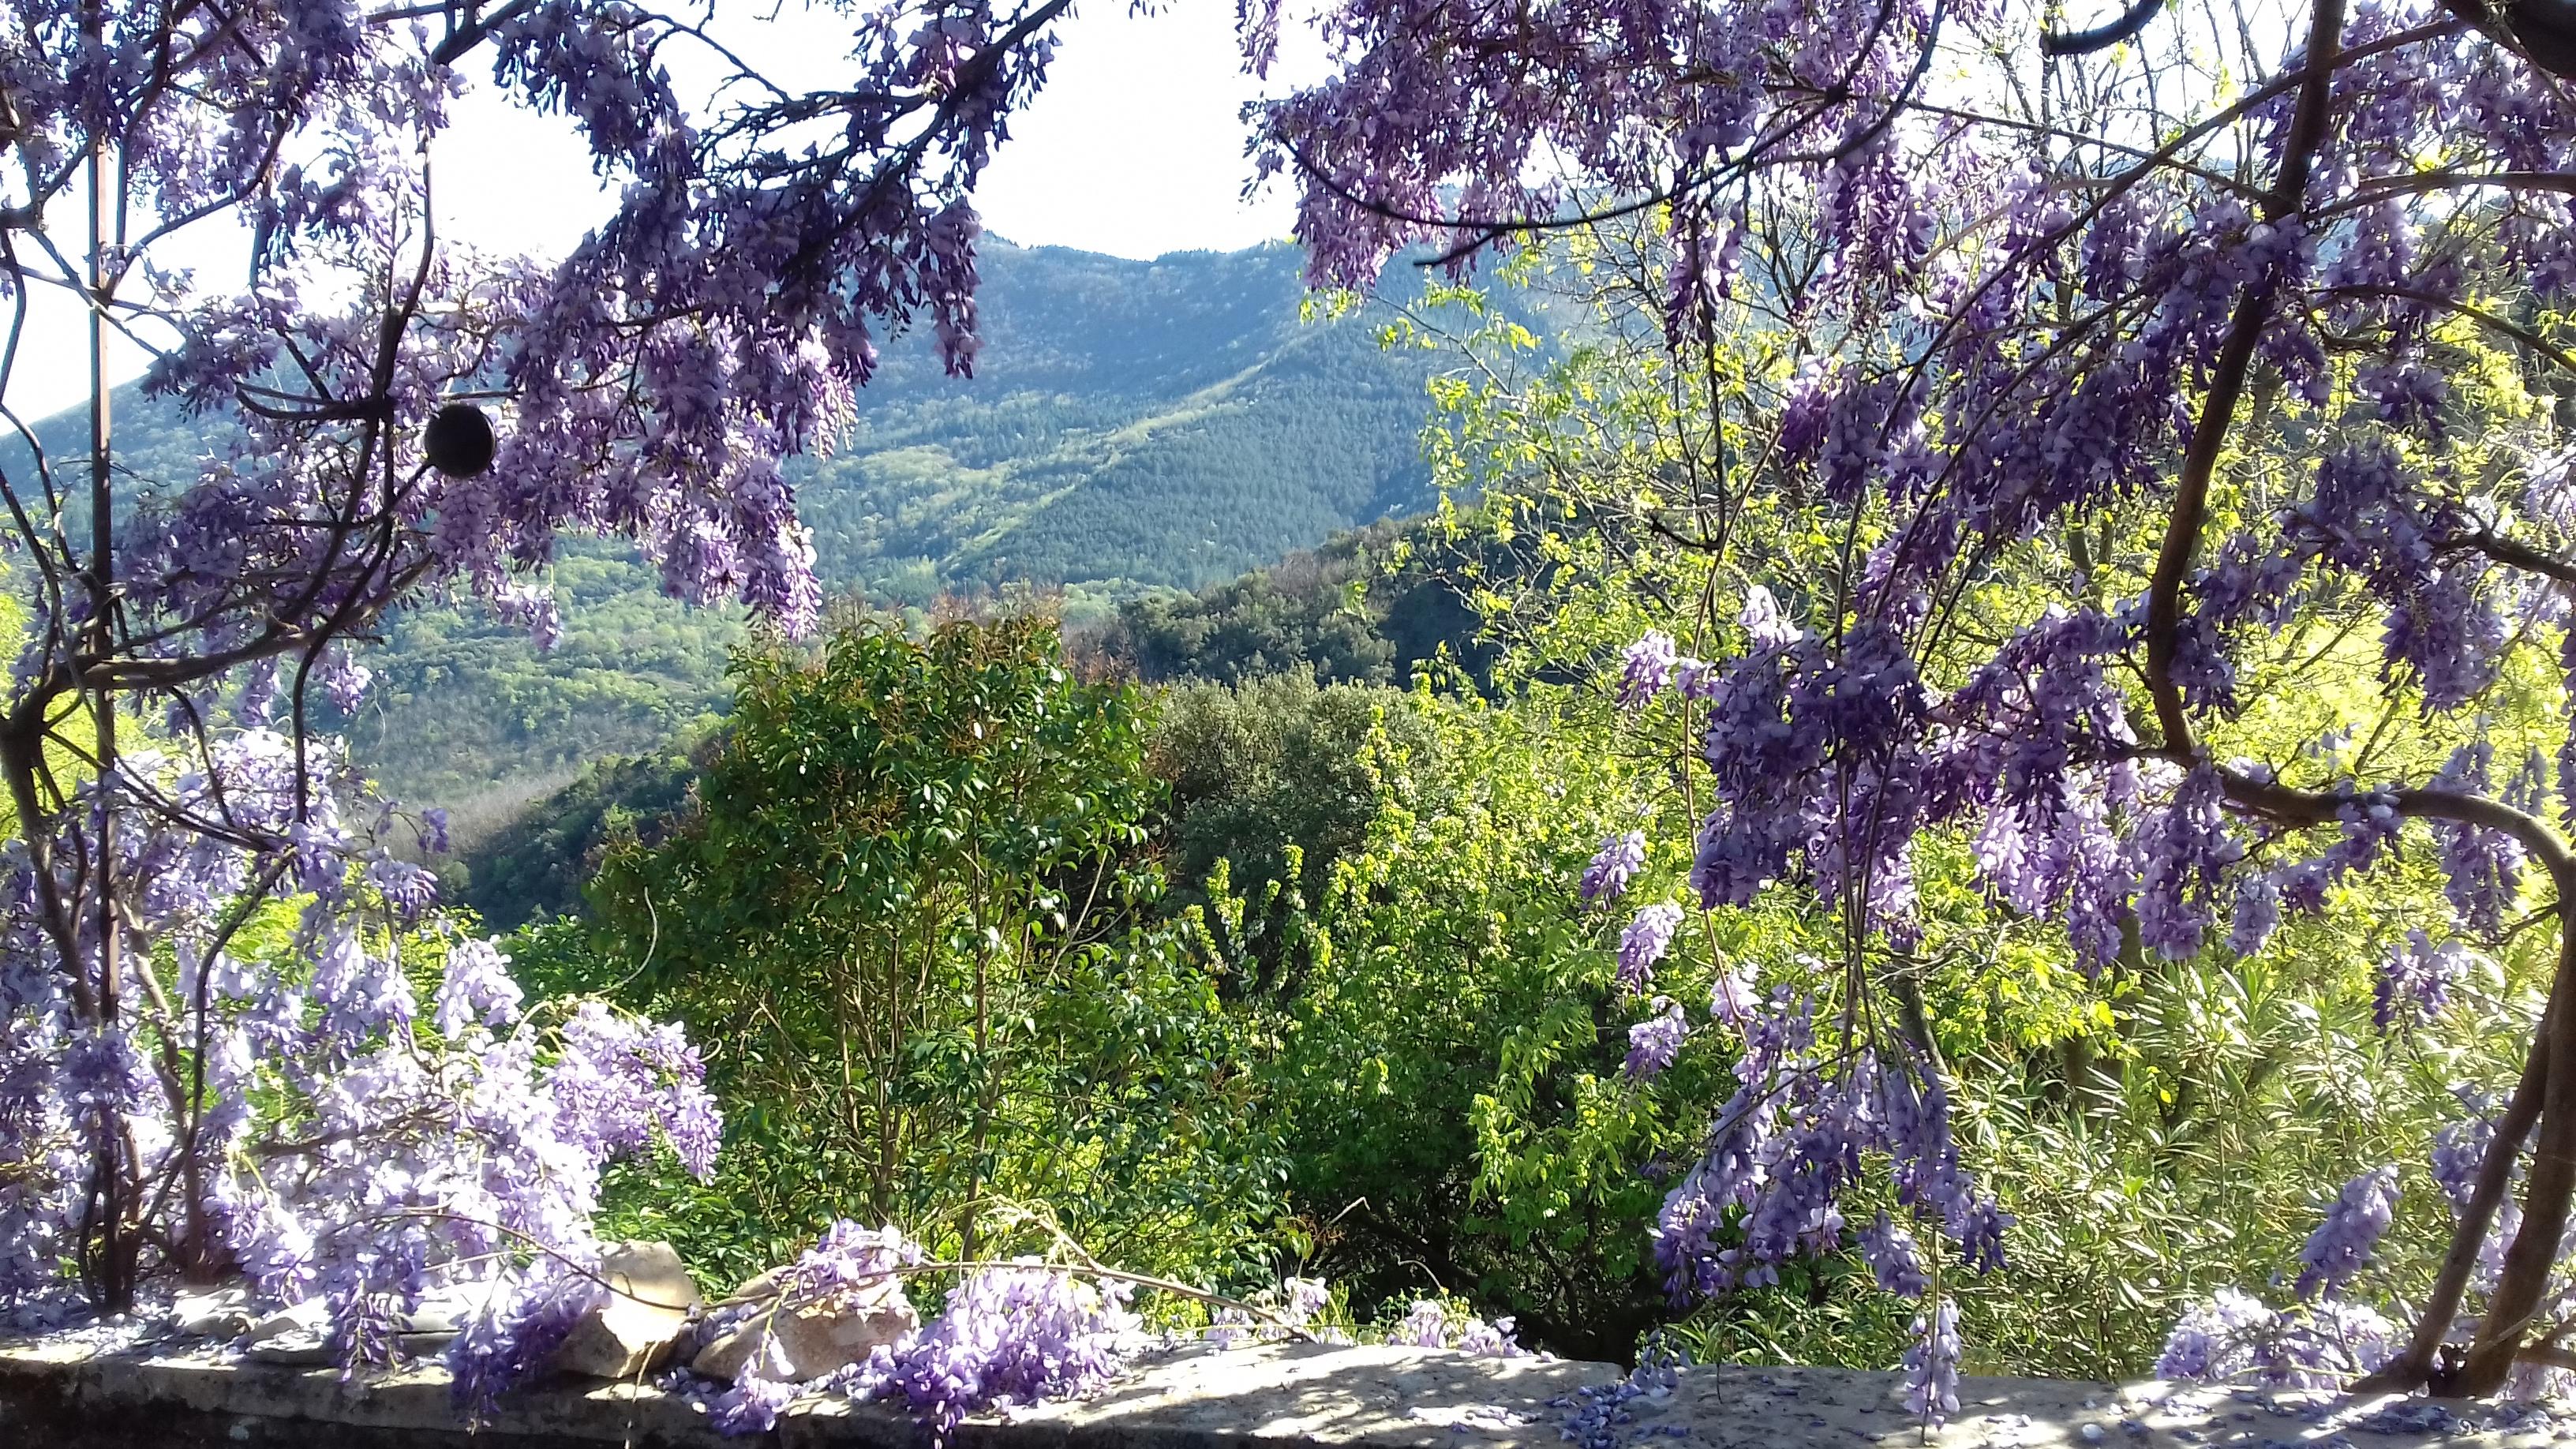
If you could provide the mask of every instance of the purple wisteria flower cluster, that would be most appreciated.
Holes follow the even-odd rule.
[[[729,1388],[702,1398],[713,1425],[728,1435],[768,1431],[789,1402],[804,1395],[833,1394],[898,1402],[914,1414],[934,1444],[946,1443],[967,1414],[1092,1393],[1123,1371],[1144,1342],[1128,1304],[1133,1287],[1115,1278],[1095,1285],[1079,1270],[1028,1258],[964,1271],[937,1318],[852,1364],[812,1380],[792,1381],[748,1369]],[[929,1267],[919,1246],[892,1227],[872,1231],[842,1220],[775,1280],[776,1293],[762,1311],[775,1313],[828,1312],[847,1302],[882,1303],[889,1287]]]
[[[2393,1220],[2399,1187],[2397,1169],[2392,1165],[2365,1172],[2345,1184],[2300,1253],[2301,1271],[2295,1289],[2303,1299],[2338,1289],[2368,1263],[2375,1248]]]
[[[1475,1356],[1518,1358],[1530,1355],[1517,1341],[1514,1319],[1507,1316],[1488,1321],[1473,1314],[1454,1311],[1448,1303],[1435,1299],[1414,1301],[1405,1315],[1387,1329],[1383,1341],[1391,1345],[1452,1349]]]
[[[548,645],[558,624],[543,578],[563,532],[631,540],[676,598],[738,601],[793,635],[819,617],[813,546],[781,462],[834,443],[888,336],[920,325],[950,373],[970,374],[980,345],[973,187],[1011,118],[1043,82],[1063,1],[893,0],[848,12],[847,88],[792,91],[755,72],[721,33],[736,17],[670,18],[610,0],[396,7],[258,0],[216,7],[32,0],[0,35],[8,114],[0,146],[0,307],[62,288],[154,355],[145,386],[209,421],[193,475],[125,477],[100,394],[85,457],[30,447],[0,465],[0,509],[28,606],[0,758],[15,823],[0,882],[0,1303],[18,1311],[71,1287],[98,1309],[124,1311],[149,1275],[244,1273],[272,1297],[329,1296],[350,1361],[382,1352],[384,1310],[468,1262],[583,1258],[600,1162],[654,1139],[706,1171],[718,1132],[685,1042],[596,1011],[532,1022],[489,945],[455,940],[422,855],[444,848],[444,818],[378,802],[313,723],[361,707],[372,673],[353,651],[388,615],[425,600],[471,598]],[[577,134],[606,186],[600,222],[560,260],[478,256],[437,233],[432,186],[471,185],[444,140],[469,67],[486,69],[498,98]],[[491,1342],[543,1340],[575,1290],[531,1298],[487,1325]],[[242,238],[239,266],[179,265],[166,246],[178,233]],[[0,348],[0,385],[35,354]]]
[[[1945,1296],[1934,1300],[1912,1325],[1916,1340],[1903,1359],[1904,1400],[1910,1410],[1927,1423],[1938,1426],[1959,1410],[1957,1392],[1962,1346],[1958,1331],[1958,1313],[1955,1303]]]
[[[923,1419],[936,1442],[943,1442],[967,1412],[1092,1393],[1122,1370],[1130,1355],[1120,1342],[1138,1326],[1128,1307],[1130,1286],[1113,1281],[1095,1287],[1060,1269],[1031,1262],[977,1271],[952,1291],[946,1310],[911,1341],[893,1348],[853,1388],[901,1400]],[[885,1375],[881,1386],[869,1381],[880,1365]]]
[[[1838,1064],[1819,1051],[1812,1002],[1780,989],[1742,1024],[1736,1093],[1719,1112],[1704,1154],[1668,1193],[1653,1233],[1655,1257],[1676,1303],[1778,1281],[1779,1266],[1800,1255],[1830,1256],[1852,1245],[1839,1199],[1858,1182],[1866,1157],[1879,1154],[1891,1163],[1900,1207],[1936,1228],[1975,1272],[2001,1264],[2001,1237],[2011,1217],[1966,1174],[1951,1136],[1946,1093],[1935,1076],[1904,1056],[1884,1060],[1865,1047]],[[1928,1280],[1913,1235],[1895,1223],[1881,1223],[1858,1235],[1880,1283],[1921,1289]]]
[[[1976,1271],[1996,1266],[2007,1215],[1965,1173],[1950,1135],[1946,1091],[1912,1044],[1821,1040],[1818,992],[1779,987],[1764,997],[1748,964],[1720,959],[1710,975],[1710,1028],[1733,1037],[1738,1092],[1718,1113],[1703,1157],[1671,1188],[1654,1231],[1657,1258],[1676,1304],[1777,1281],[1779,1267],[1797,1255],[1833,1255],[1855,1245],[1839,1204],[1873,1156],[1891,1162],[1908,1221],[1928,1223]],[[1925,810],[1919,786],[1891,789],[1892,767],[1925,768],[1887,751],[1902,724],[1936,705],[1887,636],[1858,662],[1790,623],[1769,591],[1753,588],[1734,622],[1745,651],[1718,665],[1678,655],[1669,636],[1651,632],[1622,657],[1616,698],[1631,717],[1670,697],[1700,727],[1701,757],[1720,803],[1703,821],[1688,881],[1704,910],[1749,905],[1760,892],[1802,873],[1828,901],[1855,902],[1876,927],[1910,934],[1909,832]],[[2100,823],[2097,844],[2044,865],[2025,844],[2018,811],[1999,811],[1980,848],[1996,891],[2021,894],[2034,910],[2065,903],[2086,867],[2120,848]],[[1928,1300],[1907,1367],[1918,1411],[1936,1421],[1953,1407],[1960,1352],[1955,1303]],[[1932,1268],[1908,1224],[1884,1213],[1855,1237],[1880,1286],[1926,1299]],[[1629,1030],[1624,1076],[1646,1082],[1666,1072],[1696,1032],[1687,1009],[1659,994]],[[1625,996],[1643,995],[1685,915],[1677,905],[1643,907],[1621,934],[1616,982]],[[2092,720],[2104,738],[2125,738],[2125,721],[2097,663],[2037,678],[2064,687],[2063,715]],[[1645,868],[1641,836],[1612,837],[1578,886],[1588,902],[1615,861],[1622,886]],[[2166,812],[2175,829],[2217,835],[2215,792],[2204,783]],[[2031,701],[1991,687],[1972,706],[2029,713]],[[2186,914],[2207,888],[2178,878],[2173,913]],[[2116,938],[2112,905],[2099,918]]]
[[[2469,972],[2470,953],[2457,942],[2434,943],[2422,929],[2415,929],[2382,961],[2374,985],[2374,1022],[2384,1032],[2432,1020],[2446,1008],[2453,986]]]
[[[420,868],[363,843],[331,813],[295,810],[295,771],[337,770],[332,751],[262,730],[223,739],[210,774],[186,771],[183,757],[129,752],[122,761],[132,796],[150,789],[253,827],[291,831],[306,848],[271,861],[136,807],[118,812],[131,852],[127,895],[135,937],[169,943],[168,1013],[85,1022],[77,987],[52,970],[43,945],[44,887],[21,842],[0,885],[0,1051],[0,1196],[0,1311],[27,1322],[56,1318],[79,1285],[66,1274],[100,1205],[87,1144],[104,1131],[129,1145],[123,1168],[137,1184],[166,1184],[174,1200],[166,1238],[136,1268],[233,1271],[270,1303],[326,1298],[344,1361],[382,1361],[391,1354],[390,1313],[414,1309],[430,1289],[532,1269],[521,1307],[503,1309],[483,1336],[513,1343],[494,1356],[524,1365],[544,1325],[579,1311],[558,1272],[596,1257],[589,1227],[605,1163],[665,1145],[696,1175],[711,1173],[722,1125],[695,1054],[675,1027],[644,1025],[595,1002],[549,1004],[533,1017],[495,942],[457,934],[423,908]],[[292,884],[302,904],[278,914],[283,940],[255,944],[235,931],[264,871]]]
[[[1648,1080],[1660,1075],[1676,1060],[1692,1031],[1685,1008],[1663,997],[1656,997],[1651,1004],[1655,1014],[1628,1029],[1630,1047],[1622,1069],[1631,1080]]]
[[[2173,1330],[2155,1368],[2159,1377],[2192,1380],[2243,1380],[2287,1388],[2338,1388],[2383,1365],[2395,1350],[2396,1328],[2374,1308],[2333,1299],[2279,1311],[2238,1289],[2224,1289],[2186,1314]]]
[[[1617,981],[1623,993],[1632,996],[1643,994],[1652,983],[1654,966],[1667,955],[1673,935],[1683,921],[1682,907],[1669,902],[1661,902],[1642,907],[1622,933],[1618,951]]]
[[[937,1318],[856,1362],[813,1379],[793,1382],[749,1371],[720,1392],[674,1380],[702,1404],[716,1428],[730,1436],[767,1431],[787,1405],[801,1396],[830,1394],[895,1402],[914,1414],[933,1444],[947,1443],[967,1415],[1092,1394],[1111,1382],[1155,1342],[1130,1307],[1134,1286],[1116,1275],[1025,1257],[1005,1264],[964,1268]],[[943,1270],[895,1228],[868,1230],[842,1220],[776,1279],[777,1294],[762,1311],[784,1313],[832,1310],[847,1303],[881,1303],[888,1284]],[[1488,1323],[1438,1300],[1423,1300],[1387,1331],[1385,1342],[1501,1357],[1525,1357],[1508,1317]],[[1249,1334],[1302,1331],[1326,1309],[1331,1289],[1321,1280],[1292,1277],[1274,1294],[1275,1306],[1257,1318],[1238,1307],[1219,1307],[1209,1339],[1220,1349]]]
[[[1606,904],[1624,894],[1630,881],[1645,864],[1645,839],[1642,831],[1631,830],[1612,835],[1605,840],[1583,873],[1579,886],[1581,896],[1587,903]]]
[[[1338,49],[1331,78],[1259,106],[1261,164],[1300,181],[1299,234],[1318,284],[1365,287],[1399,251],[1424,246],[1456,270],[1559,229],[1617,226],[1651,206],[1667,337],[1685,370],[1754,329],[1777,327],[1785,363],[1701,420],[1714,439],[1747,422],[1754,441],[1693,469],[1690,497],[1640,502],[1743,606],[1658,621],[1602,672],[1625,720],[1696,778],[1689,884],[1706,910],[1746,905],[1780,885],[1807,889],[1842,925],[1850,1005],[1874,951],[1920,944],[1915,845],[1932,831],[1969,837],[1985,889],[2016,913],[2060,924],[2081,964],[2261,951],[2286,916],[2322,910],[2413,835],[2430,835],[2464,939],[2509,929],[2529,862],[2576,881],[2528,770],[2499,785],[2480,704],[2518,654],[2556,642],[2576,561],[2563,442],[2532,400],[2563,390],[2576,363],[2495,308],[2554,315],[2575,295],[2576,34],[2538,8],[2313,0],[2249,26],[2194,6],[2137,6],[2097,31],[2056,33],[2030,8],[1929,0],[1575,0],[1533,12],[1395,0],[1313,0]],[[1764,1021],[1744,1026],[1762,1088],[1718,1117],[1708,1172],[1667,1218],[1664,1244],[1716,1242],[1720,1211],[1765,1245],[1810,1232],[1848,1175],[1838,1166],[1752,1172],[1747,1123],[1785,1118],[1824,1164],[1876,1136],[1855,1043],[1828,1043],[1808,1076],[1774,1084]],[[2210,743],[2299,661],[2337,637],[2361,640],[2417,749],[2370,754],[2368,780],[2319,761],[2236,761]],[[2529,1267],[2503,1285],[2468,1383],[2500,1384],[2547,1273]],[[2437,946],[2402,960],[2383,991],[2389,1020],[2439,1001],[2456,963]],[[1288,6],[1246,12],[1246,57],[1267,66]],[[1730,527],[1749,497],[1786,501],[1783,538]],[[2576,1170],[2553,1164],[2529,1180],[2559,1222]],[[2145,518],[2155,525],[2135,571],[2099,556]],[[2528,381],[2476,395],[2465,349]],[[2576,742],[2560,758],[2561,815],[2576,820]],[[2207,39],[2237,85],[2208,87]],[[1796,1231],[1770,1221],[1797,1182]],[[1665,1028],[1649,1020],[1638,1043],[1651,1063]],[[2048,96],[2045,125],[2007,97]],[[2452,763],[2387,777],[2393,759]],[[2550,1069],[2576,1074],[2576,1034]]]

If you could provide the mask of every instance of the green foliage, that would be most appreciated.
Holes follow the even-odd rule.
[[[709,1051],[709,1078],[731,1116],[724,1169],[704,1191],[655,1179],[620,1201],[636,1223],[666,1227],[704,1260],[751,1269],[838,1215],[899,1223],[938,1249],[969,1257],[1003,1246],[997,1225],[1032,1212],[1129,1267],[1194,1276],[1239,1277],[1276,1185],[1272,1156],[1245,1121],[1241,1041],[1213,986],[1149,920],[1160,879],[1137,856],[1159,791],[1142,766],[1148,718],[1133,688],[1075,683],[1063,669],[1052,627],[1024,620],[945,626],[923,641],[881,622],[846,627],[815,656],[775,647],[738,655],[734,722],[706,769],[697,809],[656,846],[632,835],[612,842],[595,890],[605,929],[588,942],[569,927],[542,928],[524,942],[545,982],[622,980],[625,995],[684,1021]]]
[[[1710,1085],[1695,1067],[1641,1088],[1619,1075],[1626,1044],[1599,919],[1571,909],[1570,886],[1625,793],[1613,762],[1561,757],[1543,707],[1498,710],[1467,700],[1347,691],[1343,709],[1367,705],[1372,719],[1354,760],[1369,806],[1356,847],[1338,845],[1327,869],[1302,871],[1299,846],[1282,845],[1287,870],[1238,892],[1227,868],[1208,873],[1207,950],[1242,973],[1235,989],[1273,1047],[1259,1071],[1258,1109],[1274,1121],[1290,1155],[1289,1191],[1312,1239],[1313,1268],[1351,1283],[1354,1302],[1402,1303],[1443,1289],[1521,1319],[1526,1335],[1563,1353],[1621,1358],[1665,1309],[1645,1260],[1645,1231],[1661,1192],[1637,1166],[1696,1139],[1696,1100]],[[1273,687],[1245,689],[1236,709],[1259,712]],[[1324,882],[1310,909],[1294,879],[1320,874]]]
[[[1305,895],[1317,894],[1337,861],[1361,848],[1385,794],[1410,788],[1383,775],[1371,755],[1381,739],[1408,758],[1421,758],[1440,747],[1437,729],[1398,691],[1355,685],[1319,686],[1303,672],[1252,680],[1234,688],[1198,683],[1174,688],[1165,696],[1150,752],[1150,766],[1169,791],[1161,835],[1175,887],[1175,905],[1203,900],[1221,861],[1231,882],[1248,888],[1276,880]]]
[[[1476,616],[1461,599],[1444,565],[1453,564],[1446,536],[1434,536],[1424,521],[1387,522],[1336,536],[1321,547],[1191,595],[1155,594],[1127,602],[1096,643],[1099,652],[1148,681],[1205,680],[1232,684],[1295,672],[1326,683],[1404,684],[1425,664],[1446,658],[1482,677],[1491,669],[1491,651],[1479,637]]]
[[[1159,833],[1186,894],[1220,855],[1234,859],[1237,877],[1274,875],[1283,842],[1303,843],[1311,872],[1356,841],[1371,806],[1355,762],[1370,713],[1366,694],[1316,689],[1317,682],[1382,685],[1448,659],[1486,670],[1492,657],[1446,571],[1463,557],[1424,519],[1338,534],[1322,548],[1195,595],[1164,594],[1129,602],[1108,630],[1082,639],[1080,654],[1150,680],[1172,680],[1150,748],[1153,772],[1173,788]],[[614,831],[632,826],[652,837],[661,818],[679,810],[731,699],[709,698],[673,741],[650,754],[607,756],[568,778],[550,774],[484,793],[452,809],[459,855],[446,871],[449,887],[494,926],[508,931],[546,914],[577,914],[599,851]],[[382,730],[395,712],[428,708],[424,690],[477,690],[468,664],[396,670],[360,726]],[[597,673],[613,682],[612,640],[574,632],[555,652],[553,678],[570,683]],[[566,740],[567,761],[602,747],[595,736]],[[650,677],[625,682],[648,695],[656,687]],[[1206,685],[1210,680],[1244,686],[1239,693]],[[448,657],[423,647],[419,662]],[[485,641],[506,652],[512,640]]]
[[[580,914],[588,882],[611,842],[655,845],[674,824],[692,812],[698,775],[697,748],[686,744],[651,756],[609,758],[589,766],[572,782],[487,832],[458,839],[455,859],[442,873],[443,894],[468,904],[488,926],[513,932],[543,917]]]

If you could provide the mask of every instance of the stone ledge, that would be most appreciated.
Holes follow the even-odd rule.
[[[0,1342],[0,1445],[71,1449],[564,1449],[611,1443],[653,1449],[773,1446],[777,1449],[920,1449],[911,1419],[890,1406],[821,1399],[795,1404],[769,1436],[725,1440],[688,1403],[645,1386],[559,1383],[512,1396],[492,1419],[470,1434],[451,1408],[446,1374],[427,1366],[344,1384],[332,1369],[292,1369],[148,1349],[117,1353],[24,1341]],[[2431,1445],[2526,1446],[2576,1441],[2576,1416],[2149,1383],[2128,1386],[1988,1377],[1962,1383],[1960,1414],[1928,1438],[1902,1406],[1895,1375],[1844,1370],[1728,1367],[1685,1370],[1671,1396],[1638,1402],[1625,1432],[1639,1449],[1670,1439],[1713,1449],[1936,1446],[1940,1449],[2222,1449],[2424,1449]],[[1621,1375],[1609,1364],[1484,1358],[1426,1349],[1277,1344],[1220,1351],[1192,1349],[1151,1361],[1097,1397],[970,1420],[955,1437],[961,1449],[1539,1449],[1559,1445],[1563,1411],[1548,1401]]]

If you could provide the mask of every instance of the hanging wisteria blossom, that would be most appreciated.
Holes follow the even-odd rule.
[[[547,645],[560,627],[546,571],[565,532],[630,540],[676,598],[738,601],[792,635],[818,618],[813,546],[781,462],[835,441],[887,338],[918,325],[949,372],[971,373],[980,344],[973,186],[1014,114],[1042,83],[1065,0],[1016,7],[909,0],[844,13],[847,87],[795,93],[752,71],[722,33],[743,16],[676,18],[606,0],[360,7],[275,0],[210,6],[34,0],[0,34],[0,302],[15,309],[0,385],[45,361],[19,344],[31,296],[92,297],[93,351],[112,327],[152,356],[144,386],[204,421],[202,458],[187,476],[127,480],[103,391],[90,398],[94,444],[76,459],[31,446],[0,466],[16,582],[29,605],[0,754],[16,832],[0,865],[0,1312],[30,1321],[129,1308],[152,1277],[244,1275],[267,1300],[326,1299],[344,1362],[391,1353],[390,1315],[458,1277],[504,1277],[520,1290],[460,1340],[459,1381],[480,1396],[530,1367],[580,1308],[601,1164],[617,1154],[670,1150],[690,1172],[710,1171],[720,1126],[685,1040],[593,1005],[530,1006],[498,951],[443,916],[428,855],[446,848],[446,816],[378,799],[313,720],[359,709],[375,677],[355,648],[404,607],[468,599]],[[498,101],[584,145],[605,187],[597,224],[559,260],[479,255],[439,235],[434,197],[474,178],[445,133],[474,72]]]
[[[1738,1092],[1664,1209],[1656,1247],[1677,1295],[1765,1283],[1786,1254],[1845,1247],[1839,1204],[1874,1149],[1893,1155],[1903,1204],[1977,1261],[1992,1261],[1999,1213],[1980,1211],[1948,1140],[1937,1040],[1911,985],[1927,932],[1917,878],[1926,839],[1965,839],[1989,899],[2057,927],[2087,972],[2265,949],[2275,935],[2425,841],[2457,921],[2426,940],[2493,939],[2521,924],[2531,876],[2567,900],[2576,864],[2527,763],[2498,782],[2483,698],[2554,666],[2576,536],[2549,490],[2562,454],[2549,414],[2576,363],[2514,317],[2559,314],[2576,293],[2574,27],[2552,6],[2310,1],[2256,18],[2184,3],[2060,11],[2002,3],[1707,0],[1490,9],[1387,0],[1317,0],[1336,71],[1257,108],[1262,163],[1296,184],[1313,280],[1359,287],[1408,247],[1460,269],[1563,229],[1642,230],[1681,374],[1712,378],[1704,436],[1634,508],[1633,536],[1676,539],[1707,576],[1601,665],[1597,687],[1670,770],[1692,818],[1668,829],[1697,906],[1719,912],[1796,892],[1838,923],[1843,957],[1821,975],[1765,968],[1766,1001],[1721,978],[1711,1004],[1742,1037]],[[2482,1253],[2457,1252],[2379,1382],[2490,1393],[2504,1384],[2549,1287],[2576,1175],[2576,1013],[2558,1012],[2533,1052],[2522,1107],[2499,1114],[2461,1241],[2483,1244],[2526,1141],[2517,1237],[2462,1356],[2437,1361]],[[2275,762],[2242,757],[2241,718],[2304,658],[2343,638],[2389,699],[2328,725],[2346,745]],[[2268,1373],[2367,1372],[2390,1339],[2327,1300],[2272,1333]],[[2393,1027],[2441,1005],[2459,960],[2432,944],[2389,961],[2380,1013]],[[1949,1353],[1941,1308],[1927,1305],[1915,1369],[1927,1413]],[[1247,20],[1246,54],[1260,67],[1297,9],[1272,5]],[[2332,1280],[2369,1215],[2364,1197],[2316,1260]],[[2452,363],[2475,350],[2505,382],[2481,395]],[[1666,1016],[1635,1023],[1638,1064],[1657,1059]],[[1743,527],[1757,493],[1785,522]],[[2576,964],[2576,912],[2551,921]],[[2576,742],[2560,783],[2576,813]]]
[[[1671,938],[1683,919],[1681,907],[1668,902],[1660,902],[1642,908],[1623,931],[1619,945],[1617,977],[1622,990],[1629,995],[1642,994],[1651,983],[1654,965],[1664,957],[1670,946]]]

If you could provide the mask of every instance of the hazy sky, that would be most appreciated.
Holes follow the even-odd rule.
[[[1241,72],[1228,0],[1170,0],[1167,14],[1137,19],[1122,0],[1092,0],[1065,23],[1052,78],[985,175],[977,200],[990,231],[1025,245],[1061,245],[1137,258],[1190,249],[1234,249],[1287,235],[1293,216],[1288,189],[1277,185],[1248,205],[1239,196],[1248,170],[1237,111],[1261,86]],[[567,125],[478,94],[467,101],[432,150],[441,233],[492,250],[558,253],[605,212],[607,201]],[[58,296],[39,294],[5,402],[30,420],[78,403],[87,395],[78,311]],[[790,81],[832,82],[822,59],[840,53],[829,17],[774,24],[750,47],[755,62],[784,71]],[[197,265],[208,282],[235,272],[243,262],[238,233],[207,226],[186,247],[154,252],[164,264]],[[122,345],[112,367],[120,381],[139,374],[146,360],[141,350]]]

